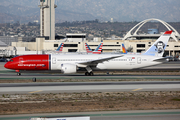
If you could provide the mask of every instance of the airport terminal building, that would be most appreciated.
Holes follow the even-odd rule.
[[[28,51],[42,51],[46,53],[46,52],[51,51],[55,51],[61,43],[64,43],[63,52],[85,52],[85,43],[89,43],[88,44],[92,50],[96,49],[98,45],[102,42],[103,42],[102,52],[121,52],[122,50],[122,43],[124,44],[127,50],[133,53],[142,53],[148,49],[157,39],[158,38],[145,39],[137,40],[139,39],[127,40],[103,40],[99,39],[98,41],[89,41],[85,38],[81,36],[79,35],[83,35],[84,34],[74,34],[74,36],[79,36],[79,38],[76,37],[74,41],[73,38],[68,38],[68,37],[63,40],[45,40],[45,38],[43,37],[38,37],[35,42],[24,42],[20,41],[16,42],[12,42],[12,46],[16,47],[17,48],[25,48],[22,50],[27,51],[24,53],[28,53]],[[180,52],[180,41],[176,41],[171,38],[169,41],[165,51],[167,56],[174,56],[179,54]]]

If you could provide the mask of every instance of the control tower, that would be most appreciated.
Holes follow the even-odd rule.
[[[49,40],[54,40],[55,38],[55,8],[58,6],[54,4],[54,0],[40,0],[40,5],[37,7],[40,7],[40,36],[50,37],[49,38]]]

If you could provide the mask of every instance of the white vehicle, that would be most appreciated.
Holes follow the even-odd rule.
[[[90,117],[88,116],[81,116],[77,117],[48,117],[42,118],[44,117],[38,118],[32,118],[29,120],[90,120]]]

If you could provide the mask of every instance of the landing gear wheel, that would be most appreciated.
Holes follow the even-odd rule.
[[[33,78],[32,81],[35,82],[36,82],[36,78]]]
[[[22,73],[17,73],[18,76],[22,75],[20,74]]]
[[[90,76],[94,76],[93,72],[90,72],[89,74]]]
[[[90,72],[85,72],[85,75],[88,76],[93,76],[94,75],[93,72],[88,73]]]
[[[85,76],[89,76],[89,73],[87,72],[85,72]]]

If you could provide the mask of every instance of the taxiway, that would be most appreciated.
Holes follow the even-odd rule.
[[[4,83],[0,84],[0,94],[25,94],[40,93],[38,94],[45,93],[61,93],[68,92],[66,93],[83,92],[113,92],[132,91],[180,91],[180,82],[171,81],[167,82],[161,81],[153,82],[146,82],[144,81],[140,82],[136,81],[134,82],[82,82],[74,83],[69,82],[63,83],[59,82],[53,83],[54,82],[44,83]]]

